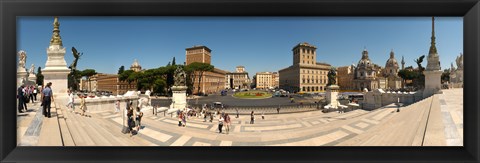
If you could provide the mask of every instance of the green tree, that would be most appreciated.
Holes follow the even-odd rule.
[[[125,81],[129,82],[130,85],[131,81],[127,81],[127,80],[129,77],[134,71],[132,70],[126,70],[120,74],[119,75],[118,77],[120,81]]]
[[[172,87],[174,84],[174,73],[177,67],[177,65],[167,65],[164,69],[166,77],[166,83],[168,88]],[[169,94],[172,92],[170,91],[167,93]]]
[[[38,67],[37,73],[36,76],[37,77],[36,82],[38,85],[43,85],[44,77],[42,73],[41,67]]]
[[[89,91],[91,91],[91,81],[90,81],[92,76],[96,75],[98,73],[93,69],[86,69],[81,72],[81,76],[82,76],[86,77],[88,82],[89,82]]]
[[[214,66],[207,63],[193,62],[185,67],[186,71],[189,75],[191,77],[192,81],[197,79],[198,77],[198,82],[197,93],[200,93],[201,86],[200,83],[201,83],[204,72],[211,72],[214,70]],[[205,93],[206,92],[201,92],[201,93]]]
[[[71,71],[69,75],[68,76],[68,87],[73,90],[78,90],[78,83],[79,83],[82,76],[82,72],[78,70],[75,70],[75,72]]]
[[[176,65],[175,58],[176,57],[173,57],[172,64],[172,65]]]
[[[143,90],[152,90],[154,89],[156,80],[160,78],[164,74],[160,74],[163,73],[158,69],[149,69],[142,72],[139,72],[136,77],[138,82],[137,81],[138,89]]]
[[[450,69],[445,69],[442,74],[441,77],[441,82],[442,84],[448,81],[450,81]]]
[[[123,73],[125,71],[125,67],[122,65],[119,69],[117,75],[118,73],[118,75]]]

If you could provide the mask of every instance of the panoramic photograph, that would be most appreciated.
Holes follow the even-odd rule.
[[[464,146],[463,139],[463,17],[248,17],[124,16],[109,17],[91,16],[18,16],[17,21],[17,99],[17,146],[24,146]]]

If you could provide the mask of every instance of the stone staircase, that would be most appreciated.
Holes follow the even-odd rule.
[[[428,124],[430,114],[431,114],[432,105],[438,98],[436,95],[431,97],[427,98],[410,105],[401,108],[399,113],[395,111],[388,117],[383,119],[383,122],[377,125],[371,129],[366,134],[360,135],[355,139],[363,139],[363,142],[359,144],[362,146],[425,146],[424,142]],[[347,145],[348,141],[343,144]]]
[[[62,138],[65,146],[148,146],[152,144],[142,139],[135,139],[135,137],[130,137],[130,134],[125,134],[121,133],[122,127],[117,124],[102,118],[101,114],[96,113],[94,114],[90,113],[86,114],[89,116],[82,116],[78,113],[73,113],[69,110],[64,107],[58,112],[59,123],[62,135]],[[117,116],[122,116],[119,112]]]
[[[142,110],[145,116],[142,120],[142,129],[133,138],[128,134],[121,133],[122,125],[122,113],[114,113],[108,111],[89,113],[87,117],[71,112],[64,106],[55,107],[55,118],[47,119],[58,121],[58,127],[63,146],[165,146],[200,145],[205,143],[216,146],[228,144],[232,145],[272,145],[290,141],[290,139],[298,139],[292,141],[312,141],[311,135],[314,139],[325,139],[329,138],[328,134],[337,134],[345,132],[351,135],[346,138],[337,140],[340,145],[371,146],[418,146],[435,144],[444,139],[438,132],[442,126],[438,126],[438,115],[432,116],[432,109],[438,105],[433,102],[438,100],[438,96],[433,96],[401,108],[401,112],[396,112],[397,107],[393,104],[373,111],[357,110],[341,114],[336,112],[324,113],[318,111],[298,113],[300,116],[290,118],[285,114],[276,114],[276,110],[272,110],[274,114],[267,115],[265,120],[260,120],[261,112],[255,111],[257,119],[256,124],[248,124],[249,116],[244,115],[237,119],[232,115],[232,127],[230,135],[216,134],[217,128],[216,118],[213,123],[203,122],[203,118],[190,118],[185,128],[176,126],[177,118],[159,112],[158,116],[153,115],[151,109]],[[364,129],[352,128],[356,125],[366,125],[365,122],[370,126]],[[328,136],[317,135],[323,132]]]

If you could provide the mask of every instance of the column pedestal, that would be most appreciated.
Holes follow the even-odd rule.
[[[172,89],[172,94],[173,92],[172,99],[172,103],[170,107],[170,108],[179,109],[184,109],[187,105],[186,93],[187,87],[185,86],[173,86]]]
[[[58,104],[62,104],[67,102],[68,92],[67,94],[68,86],[68,74],[70,73],[70,69],[67,68],[66,63],[64,56],[67,50],[63,46],[57,45],[51,45],[47,48],[47,52],[48,58],[45,67],[42,71],[42,73],[44,76],[44,86],[49,82],[53,83],[52,84],[52,90],[55,100]]]
[[[433,94],[437,94],[442,93],[441,88],[441,79],[442,71],[438,70],[439,71],[434,70],[436,71],[424,71],[425,79],[425,87],[423,93],[423,97],[426,98],[432,96]]]
[[[338,105],[337,98],[339,90],[339,86],[337,85],[331,85],[327,87],[326,97],[327,105],[329,105],[333,108],[338,108]]]

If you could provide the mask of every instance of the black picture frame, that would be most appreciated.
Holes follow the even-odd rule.
[[[1,0],[0,5],[1,18],[0,23],[1,38],[0,73],[0,162],[72,162],[77,161],[112,162],[182,162],[186,161],[195,162],[295,162],[299,161],[310,162],[318,161],[327,162],[479,162],[479,95],[478,84],[479,73],[480,5],[477,0],[413,0],[409,1],[397,0],[344,0],[340,1],[328,0],[274,0],[270,1],[260,0],[246,0],[242,1],[234,0],[213,1],[209,0],[167,0],[157,1],[143,0],[139,1],[129,0],[110,0],[90,1],[68,0],[61,1],[51,0],[41,0],[37,1],[25,0],[13,1]],[[464,147],[206,147],[51,147],[16,147],[16,113],[15,109],[16,47],[16,16],[160,16],[162,15],[175,16],[464,16],[464,50],[465,78],[464,105]]]

